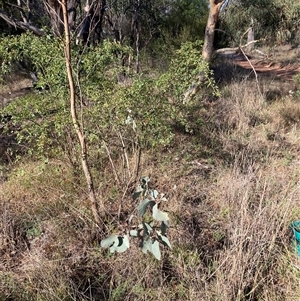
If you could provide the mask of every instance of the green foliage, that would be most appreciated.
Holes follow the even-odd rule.
[[[101,247],[104,248],[109,248],[111,253],[114,253],[115,251],[120,253],[126,251],[129,247],[129,240],[128,235],[121,236],[115,235],[111,235],[105,239],[101,241]]]
[[[13,115],[12,122],[14,123],[16,136],[18,143],[27,147],[29,153],[33,154],[37,158],[44,155],[49,156],[58,156],[61,152],[67,136],[71,128],[71,123],[64,99],[56,97],[52,95],[36,94],[32,95],[28,95],[12,102],[3,110],[5,114]]]
[[[73,141],[72,137],[73,133],[69,109],[69,94],[62,43],[59,39],[48,36],[38,38],[30,34],[22,34],[24,35],[2,38],[0,45],[0,56],[2,60],[2,74],[7,74],[12,68],[14,64],[27,62],[30,68],[38,73],[38,79],[37,88],[50,87],[47,92],[30,94],[11,103],[5,108],[4,113],[13,116],[13,121],[17,127],[17,137],[19,143],[26,143],[30,152],[36,155],[51,155],[57,151],[57,147],[61,150],[66,151],[66,139]],[[116,75],[120,70],[119,56],[127,49],[122,50],[119,44],[106,42],[101,46],[80,56],[80,48],[74,45],[72,49],[74,60],[72,64],[77,86],[78,106],[82,113],[82,117],[86,119],[87,132],[98,136],[102,134],[93,130],[96,124],[108,131],[111,122],[106,123],[110,118],[110,114],[114,104],[110,106],[109,102],[116,86]],[[91,104],[83,108],[83,102]]]
[[[255,37],[256,39],[265,38],[270,42],[270,41],[281,44],[284,43],[299,43],[298,34],[299,36],[300,18],[300,5],[299,1],[289,2],[282,0],[271,1],[263,0],[258,1],[256,0],[247,1],[241,0],[235,0],[230,2],[227,8],[221,14],[221,28],[234,37],[236,41],[239,41],[242,35],[250,26],[252,17],[254,23]]]
[[[211,89],[211,93],[215,95],[219,95],[218,87],[217,87],[213,78],[213,72],[210,70],[209,65],[206,61],[202,59],[202,41],[197,41],[193,43],[189,42],[182,44],[180,49],[176,51],[176,56],[172,59],[170,67],[167,73],[163,75],[160,79],[161,84],[168,93],[173,94],[176,98],[177,102],[183,102],[183,94],[188,90],[192,83],[196,81],[199,76],[199,74],[203,74],[205,79],[204,86]]]
[[[204,75],[205,80],[203,84],[218,96],[218,91],[207,63],[201,59],[201,42],[185,43],[177,52],[175,57],[172,61],[168,72],[159,77],[158,81],[146,80],[136,80],[130,88],[122,89],[117,99],[122,99],[127,105],[131,104],[127,109],[128,114],[127,119],[127,123],[131,125],[135,132],[142,129],[138,135],[141,139],[149,142],[149,135],[159,128],[159,131],[156,137],[164,132],[158,122],[161,122],[168,112],[171,120],[176,121],[181,121],[187,124],[187,120],[180,112],[183,107],[188,108],[188,105],[183,105],[183,94],[188,89],[192,82],[196,80],[200,73]],[[134,229],[129,230],[129,234],[140,239],[140,246],[144,253],[151,252],[157,259],[161,258],[160,247],[160,243],[171,248],[171,244],[166,236],[166,230],[169,225],[169,217],[167,213],[162,211],[158,208],[160,203],[166,201],[164,195],[159,195],[158,190],[148,190],[149,177],[141,178],[141,182],[136,189],[133,195],[133,200],[140,199],[140,203],[137,208],[138,214],[142,220],[140,224]],[[110,248],[111,252],[120,251],[125,251],[129,246],[127,242],[128,229],[123,229],[125,234],[120,233],[110,236],[102,241],[102,247]],[[164,121],[166,125],[166,130],[168,127],[168,123]],[[152,104],[148,109],[148,103]],[[190,104],[191,108],[194,106]],[[169,100],[172,99],[173,103]]]
[[[173,107],[173,121],[184,127],[186,132],[192,132],[192,123],[195,121],[201,124],[200,116],[191,117],[202,107],[201,99],[209,95],[219,96],[220,93],[213,77],[213,71],[209,68],[209,64],[202,58],[202,41],[197,41],[193,43],[189,42],[182,44],[180,49],[176,51],[175,55],[172,59],[170,65],[169,70],[158,79],[157,84],[159,88],[167,99],[171,99]],[[196,95],[187,101],[186,100],[184,95],[188,92],[196,88],[196,86],[200,88]]]
[[[142,147],[145,147],[161,145],[168,145],[173,137],[173,134],[171,130],[171,119],[176,109],[172,105],[165,96],[157,85],[157,81],[155,79],[147,78],[137,78],[130,87],[124,87],[120,89],[117,94],[118,100],[126,103],[123,120],[120,120],[126,125],[132,127]]]
[[[28,64],[32,71],[38,72],[39,81],[38,85],[41,87],[48,85],[53,88],[62,92],[65,91],[65,87],[67,82],[64,57],[63,46],[60,39],[52,37],[51,35],[47,35],[40,37],[38,37],[30,33],[25,33],[21,35],[2,37],[0,41],[0,56],[2,60],[1,70],[2,68],[2,74],[7,74],[10,70],[13,64],[16,63]]]
[[[134,227],[130,227],[130,221],[134,218],[133,214],[129,219],[129,222],[126,229],[123,229],[123,233],[113,234],[109,236],[101,241],[101,247],[105,248],[109,248],[111,253],[118,252],[125,252],[129,247],[129,237],[128,233],[133,237],[139,238],[141,248],[143,253],[151,252],[157,260],[161,260],[160,244],[165,245],[171,249],[171,244],[169,240],[166,236],[166,232],[169,225],[169,217],[167,213],[158,209],[159,203],[168,201],[163,194],[159,194],[157,190],[149,190],[148,185],[150,179],[147,177],[143,177],[132,196],[134,201],[140,199],[139,207],[137,207],[138,217],[142,219],[140,224]]]
[[[183,123],[187,127],[187,117],[193,109],[193,102],[183,105],[183,94],[197,78],[199,73],[205,74],[205,85],[209,92],[217,95],[218,91],[208,65],[201,57],[201,42],[189,43],[184,43],[171,61],[169,70],[159,76],[150,76],[142,74],[135,74],[130,63],[126,58],[132,57],[132,49],[115,42],[104,41],[100,46],[84,50],[81,46],[72,45],[72,62],[73,74],[76,85],[77,107],[85,134],[91,152],[104,142],[109,145],[116,145],[115,152],[121,152],[120,137],[127,141],[127,145],[138,145],[143,148],[169,145],[174,135],[172,127],[177,122]],[[30,34],[3,38],[0,42],[0,56],[2,60],[2,73],[6,75],[15,63],[26,63],[29,68],[38,73],[38,88],[50,87],[42,92],[30,94],[11,103],[4,110],[4,114],[10,114],[14,123],[18,142],[28,148],[29,152],[37,156],[55,156],[66,152],[69,158],[76,158],[77,147],[74,143],[74,131],[69,111],[69,95],[63,50],[63,45],[60,39],[49,36],[37,37]]]
[[[208,14],[208,5],[207,1],[199,0],[181,0],[170,3],[169,8],[167,11],[166,17],[161,27],[166,44],[174,45],[177,49],[183,43],[188,42],[192,42],[200,39],[204,39],[204,35]]]
[[[4,113],[12,116],[12,120],[15,126],[15,131],[19,144],[27,147],[29,153],[34,153],[35,157],[56,155],[64,148],[66,135],[69,135],[71,123],[69,113],[67,97],[68,93],[67,86],[67,81],[63,51],[63,46],[60,40],[49,36],[37,37],[31,34],[26,33],[18,36],[10,36],[2,38],[0,42],[0,56],[2,60],[1,70],[3,75],[7,74],[13,69],[15,64],[21,64],[33,71],[38,73],[39,82],[37,84],[37,88],[42,90],[46,87],[49,87],[50,91],[29,94],[22,98],[17,99],[10,103],[3,111]]]

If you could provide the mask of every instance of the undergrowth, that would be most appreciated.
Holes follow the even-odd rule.
[[[128,166],[124,168],[124,157],[111,154],[114,164],[94,154],[92,167],[96,183],[96,193],[101,193],[106,202],[108,214],[101,228],[94,224],[87,202],[87,196],[81,185],[83,180],[66,158],[33,161],[25,157],[9,167],[0,189],[0,300],[125,300],[238,300],[242,301],[270,300],[274,301],[298,300],[300,296],[299,284],[300,270],[297,257],[292,246],[292,234],[289,226],[292,221],[299,219],[299,130],[300,114],[297,109],[299,98],[296,93],[283,96],[271,102],[266,101],[264,94],[260,94],[251,78],[244,78],[221,85],[221,95],[218,99],[198,98],[204,105],[190,116],[188,133],[178,126],[173,128],[174,138],[168,146],[160,147],[159,156],[155,147],[145,150],[140,162],[140,174],[151,176],[151,185],[167,195],[170,220],[169,238],[172,243],[172,250],[163,247],[161,261],[140,252],[138,244],[131,243],[131,248],[124,253],[112,254],[100,247],[100,241],[115,229],[115,224],[123,224],[137,205],[132,202],[132,194],[136,183],[130,175],[135,168],[137,154],[133,150],[127,153]],[[101,165],[103,171],[99,175],[96,169]]]

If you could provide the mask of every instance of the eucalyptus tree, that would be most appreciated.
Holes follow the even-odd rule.
[[[33,32],[37,35],[42,35],[43,33],[41,27],[45,25],[43,18],[40,17],[44,15],[44,8],[42,2],[37,0],[29,1],[13,0],[9,2],[5,1],[0,1],[0,17],[1,21],[2,32],[12,32],[18,29],[23,30],[28,30]]]
[[[45,28],[49,31],[52,31],[57,36],[61,36],[64,32],[63,11],[59,0],[45,0],[41,1],[37,0],[13,0],[10,2],[0,2],[0,18],[5,21],[2,26],[6,23],[7,25],[21,30],[30,31],[39,36],[43,35],[46,32],[41,28]],[[86,1],[76,0],[67,0],[68,23],[69,29],[84,38],[84,43],[93,36],[93,39],[99,41],[101,36],[103,16],[106,8],[106,0],[97,1],[97,0]]]
[[[211,59],[213,48],[214,39],[215,35],[215,31],[217,24],[219,16],[219,13],[222,6],[225,2],[227,0],[210,0],[209,3],[209,15],[207,21],[206,29],[205,32],[205,36],[202,54],[203,58],[208,61]]]
[[[208,1],[198,0],[156,0],[154,1],[142,0],[67,0],[68,24],[72,37],[77,37],[77,41],[84,44],[95,44],[107,39],[111,39],[130,46],[135,49],[136,57],[137,55],[136,70],[140,69],[138,64],[140,52],[148,47],[154,41],[161,38],[166,42],[170,39],[177,39],[180,35],[185,37],[179,43],[189,40],[195,40],[203,37],[204,33],[204,25],[208,10]],[[17,29],[25,31],[31,31],[37,35],[42,35],[46,32],[52,31],[56,36],[61,36],[64,32],[62,7],[59,0],[45,0],[41,1],[37,0],[13,0],[9,2],[4,1],[0,2],[0,26],[13,29]]]

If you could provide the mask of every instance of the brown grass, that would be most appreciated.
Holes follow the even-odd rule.
[[[201,127],[195,126],[192,134],[177,133],[172,147],[160,151],[158,156],[155,150],[144,152],[140,175],[151,175],[151,186],[167,194],[169,201],[164,208],[171,215],[172,225],[169,234],[173,250],[164,249],[162,261],[156,261],[150,254],[146,255],[139,250],[137,241],[131,240],[131,248],[125,253],[112,255],[99,247],[100,240],[111,231],[115,231],[118,225],[136,205],[132,203],[131,195],[134,184],[129,176],[119,185],[113,173],[113,168],[122,176],[122,163],[114,158],[114,168],[107,158],[103,174],[97,174],[96,166],[94,171],[97,187],[106,201],[108,216],[103,228],[97,228],[93,222],[82,180],[69,166],[61,161],[35,162],[24,160],[11,166],[5,181],[0,183],[0,300],[7,300],[160,300],[198,300],[283,301],[300,300],[299,282],[300,270],[298,259],[292,246],[292,234],[289,226],[292,221],[300,218],[299,119],[299,98],[297,94],[281,96],[270,102],[259,93],[252,79],[245,78],[223,85],[221,98],[206,105],[201,116],[205,122]],[[129,152],[129,161],[134,171],[136,157]],[[121,201],[123,202],[121,220],[116,216]],[[269,83],[263,82],[267,90]]]

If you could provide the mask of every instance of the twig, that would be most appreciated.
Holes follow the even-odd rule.
[[[257,73],[254,67],[246,54],[242,48],[246,47],[254,43],[256,43],[260,41],[262,41],[265,39],[259,39],[261,40],[257,40],[251,41],[248,43],[244,45],[240,45],[237,47],[238,49],[243,55],[248,62],[255,75],[255,77],[259,94],[260,94],[261,97],[262,95],[259,85]],[[229,36],[235,43],[236,41],[233,36],[224,31],[219,29],[214,29],[217,31],[219,31]],[[250,29],[250,28],[243,34],[244,36]]]
[[[126,165],[129,177],[131,177],[131,175],[129,163],[128,156],[126,150],[126,146],[125,146],[123,138],[121,133],[119,131],[118,133],[122,146],[122,148],[124,156],[124,168]]]
[[[120,184],[120,180],[118,175],[116,171],[116,169],[114,165],[113,161],[111,157],[110,152],[105,141],[103,141],[104,145],[105,148],[110,162],[112,167],[116,182],[117,182],[119,186]]]
[[[239,47],[239,48],[241,52],[248,62],[252,69],[255,75],[255,78],[257,86],[258,91],[261,97],[263,97],[262,93],[260,89],[258,78],[257,73],[254,67],[251,62],[242,48],[243,47]]]
[[[242,41],[245,36],[252,28],[253,27],[249,27],[242,35],[240,39],[240,43],[239,43],[241,46],[242,42]]]

